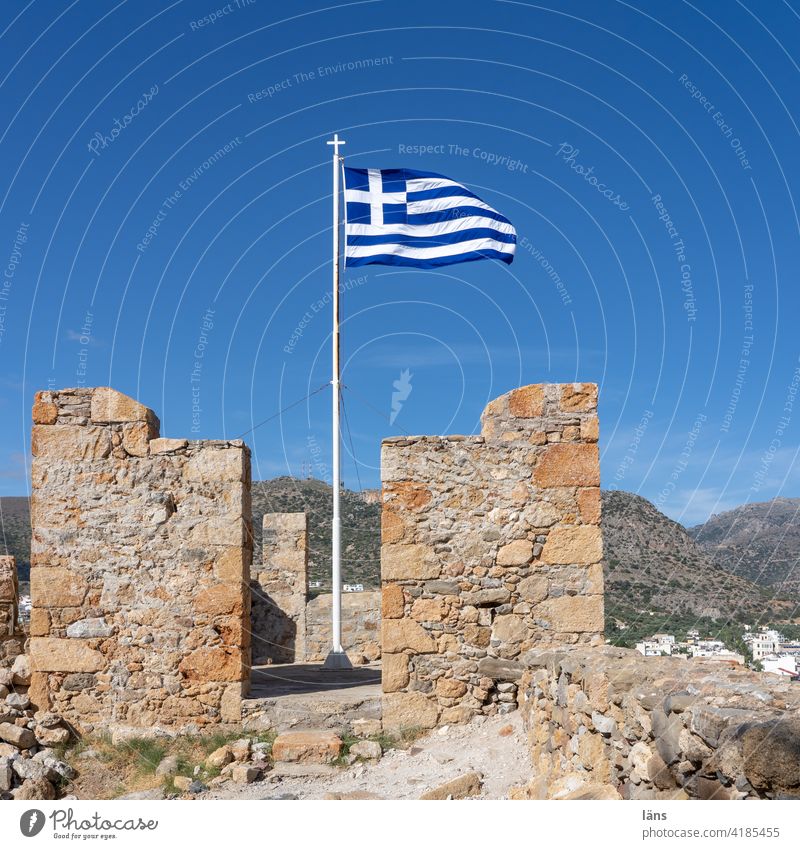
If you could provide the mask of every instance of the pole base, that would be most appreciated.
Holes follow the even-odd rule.
[[[344,651],[336,651],[332,650],[328,655],[323,665],[323,669],[328,670],[347,670],[352,669],[352,665],[347,655]]]

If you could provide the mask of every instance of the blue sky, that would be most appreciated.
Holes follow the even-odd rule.
[[[109,384],[156,409],[167,436],[236,437],[329,381],[330,159],[325,140],[336,130],[345,138],[347,163],[355,167],[406,167],[440,172],[469,186],[514,222],[520,238],[515,263],[478,262],[428,272],[373,266],[344,272],[342,348],[347,419],[344,477],[349,488],[379,484],[379,440],[388,434],[474,432],[486,401],[522,383],[583,380],[601,384],[602,485],[639,492],[689,525],[739,503],[800,494],[795,460],[800,439],[797,265],[800,6],[789,3],[463,2],[416,4],[378,0],[345,4],[245,2],[9,2],[4,5],[0,74],[4,108],[0,186],[0,354],[2,358],[0,493],[26,493],[31,400],[37,388]],[[329,473],[330,401],[327,388],[249,433],[256,477]],[[393,383],[408,369],[410,391],[391,425]]]

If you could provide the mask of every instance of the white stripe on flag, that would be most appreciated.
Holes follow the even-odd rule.
[[[352,246],[348,245],[346,253],[347,257],[361,257],[387,254],[405,256],[410,258],[425,259],[446,256],[453,256],[474,251],[494,250],[508,254],[514,254],[514,245],[487,238],[483,238],[433,247],[413,247],[392,243],[364,246]]]
[[[419,178],[409,178],[406,182],[407,192],[414,192],[423,191],[441,188],[457,188],[462,189],[466,187],[462,184],[446,178],[435,178],[431,177]]]
[[[347,222],[347,235],[363,235],[382,236],[387,235],[434,236],[468,229],[481,227],[490,228],[500,232],[510,234],[515,233],[513,226],[507,223],[480,216],[466,216],[452,220],[423,225],[407,224],[388,224],[379,228],[369,224]]]
[[[370,220],[373,225],[382,226],[384,222],[383,217],[383,204],[382,177],[380,169],[368,169],[368,177],[370,200]]]
[[[494,212],[495,210],[487,204],[475,198],[463,197],[446,197],[415,201],[409,201],[407,205],[407,213],[410,215],[456,208],[464,206],[485,209]]]

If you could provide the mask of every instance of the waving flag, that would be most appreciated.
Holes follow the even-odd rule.
[[[517,232],[508,220],[461,184],[436,173],[406,169],[358,169],[345,167],[346,228],[345,265],[349,267],[374,264],[428,268],[488,258],[509,263],[513,261]]]

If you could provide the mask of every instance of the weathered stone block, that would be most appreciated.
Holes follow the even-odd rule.
[[[92,673],[102,671],[106,666],[106,660],[100,652],[87,646],[84,642],[78,640],[43,637],[33,637],[30,642],[30,654],[32,667],[34,672],[59,672],[76,673],[81,672]]]
[[[540,488],[575,486],[588,487],[600,486],[599,455],[597,445],[592,443],[555,443],[548,446],[543,452],[534,470],[533,481]]]
[[[475,591],[468,594],[465,598],[467,604],[477,607],[486,606],[499,605],[507,603],[511,599],[511,594],[509,590],[502,588],[494,588]]]
[[[132,456],[139,457],[146,457],[149,453],[149,445],[151,437],[151,426],[145,422],[136,422],[123,427],[122,446],[126,453]]]
[[[409,681],[409,667],[407,654],[402,653],[394,654],[388,653],[385,646],[382,656],[382,688],[384,692],[394,692],[402,690],[406,687]]]
[[[500,641],[502,643],[518,643],[524,640],[528,634],[528,627],[526,623],[526,619],[519,615],[509,614],[498,616],[494,619],[492,627],[492,639]]]
[[[537,418],[542,416],[544,412],[544,386],[540,384],[534,384],[514,390],[508,394],[508,405],[511,416],[518,418]]]
[[[31,451],[34,458],[45,458],[49,461],[59,460],[80,461],[91,461],[103,459],[110,455],[112,446],[110,430],[102,427],[76,427],[68,425],[35,425],[32,430]]]
[[[66,568],[54,567],[34,566],[31,570],[30,579],[33,608],[78,607],[83,604],[88,588],[88,584],[84,576],[77,572]]]
[[[198,613],[206,613],[213,616],[230,615],[242,616],[244,607],[244,600],[242,587],[233,583],[216,584],[203,590],[195,596],[194,607]]]
[[[383,700],[383,725],[385,730],[390,731],[418,728],[426,729],[436,727],[439,713],[437,703],[420,692],[410,692],[408,693],[386,693]]]
[[[97,638],[103,638],[111,636],[115,630],[102,617],[94,617],[73,622],[67,628],[67,637],[80,639]]]
[[[35,396],[32,413],[33,422],[36,424],[49,425],[55,424],[58,416],[58,408],[52,397],[52,393],[48,392],[37,392]]]
[[[602,560],[602,536],[600,526],[588,525],[555,528],[549,533],[540,558],[542,563],[559,564],[592,565]]]
[[[460,698],[467,692],[467,685],[462,681],[451,678],[439,678],[436,683],[436,695],[445,698]]]
[[[387,506],[401,512],[418,511],[425,509],[431,500],[432,494],[428,487],[417,482],[406,481],[389,485],[384,490]]]
[[[432,547],[421,544],[394,544],[381,546],[381,559],[382,579],[387,580],[421,580],[439,578],[442,568]]]
[[[550,625],[551,630],[562,633],[602,633],[604,628],[603,609],[603,596],[563,596],[546,600],[536,607],[535,611],[537,618],[546,620]]]
[[[188,481],[200,482],[231,483],[242,483],[245,479],[246,459],[243,451],[239,448],[228,448],[206,447],[192,455],[186,465],[185,475]]]
[[[246,550],[241,546],[234,545],[223,548],[217,549],[215,553],[214,566],[214,576],[221,581],[239,584],[248,578],[247,573],[249,569],[249,559],[246,555]]]
[[[226,687],[222,695],[220,702],[220,716],[223,722],[239,724],[242,719],[242,699],[245,694],[247,684],[240,681]]]
[[[401,586],[394,584],[389,584],[383,587],[382,594],[382,603],[381,614],[384,619],[398,619],[403,617],[404,613],[404,594]]]
[[[292,731],[279,734],[273,743],[272,752],[272,757],[275,762],[284,763],[327,764],[332,762],[340,755],[343,745],[342,741],[333,731]]]
[[[589,416],[581,422],[580,431],[581,439],[587,442],[597,442],[599,438],[599,419],[595,416]]]
[[[131,398],[109,387],[97,387],[92,391],[91,406],[91,421],[96,424],[143,422],[155,424],[155,432],[154,436],[158,436],[157,427],[158,420],[153,411]]]
[[[496,561],[499,566],[526,565],[531,559],[533,547],[533,543],[528,540],[522,539],[515,540],[501,547],[498,552]]]
[[[230,647],[203,647],[194,651],[183,659],[178,666],[179,671],[189,680],[200,682],[227,682],[240,681],[243,676],[243,659],[241,651]]]
[[[479,648],[485,648],[489,645],[491,638],[491,629],[488,627],[480,626],[476,624],[469,624],[464,627],[464,639],[467,644]]]
[[[591,488],[579,489],[576,496],[581,519],[586,524],[600,524],[601,514],[601,497],[599,487],[589,487]]]
[[[415,620],[421,622],[442,622],[447,618],[450,611],[450,606],[443,598],[434,598],[432,599],[420,598],[413,603],[411,610],[411,617]]]
[[[49,633],[50,627],[50,617],[48,611],[42,608],[32,609],[29,626],[31,636],[45,636]]]
[[[491,657],[485,657],[480,660],[478,664],[478,670],[479,674],[488,678],[500,681],[517,681],[522,675],[525,669],[524,665],[520,661],[507,660]]]
[[[416,622],[411,620],[384,620],[382,624],[382,647],[384,652],[395,653],[407,650],[417,653],[431,653],[437,650],[435,642],[425,629]]]
[[[406,527],[401,515],[397,512],[384,509],[381,516],[381,542],[384,544],[391,544],[400,542],[406,534]]]
[[[188,440],[184,439],[168,438],[155,438],[150,440],[149,445],[149,452],[151,456],[176,453],[181,451],[188,446]]]
[[[544,577],[534,575],[523,579],[519,583],[517,587],[520,596],[524,601],[535,604],[545,599],[548,594],[548,580]]]
[[[597,409],[598,388],[596,384],[590,383],[575,383],[562,385],[560,403],[561,409],[565,412],[590,412]]]

